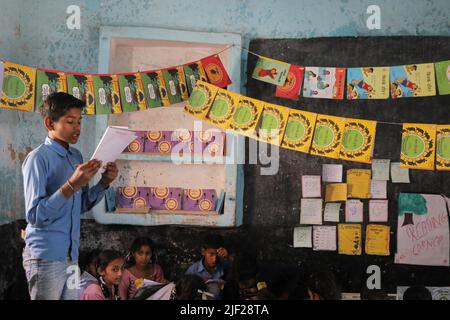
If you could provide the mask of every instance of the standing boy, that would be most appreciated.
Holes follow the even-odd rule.
[[[68,285],[68,279],[74,272],[72,267],[77,267],[80,232],[80,214],[91,209],[100,201],[109,185],[119,175],[115,163],[109,163],[104,166],[105,170],[99,183],[90,189],[88,183],[101,167],[101,161],[94,159],[84,163],[80,151],[70,146],[78,141],[81,128],[81,113],[86,103],[68,94],[60,92],[49,95],[41,109],[44,124],[48,132],[45,142],[28,154],[22,166],[27,226],[25,240],[26,244],[23,254],[23,264],[26,274],[31,299],[44,300],[64,300],[77,299],[77,288]]]

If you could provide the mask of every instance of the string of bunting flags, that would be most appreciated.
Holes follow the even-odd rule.
[[[166,106],[187,100],[197,80],[210,83],[220,87],[226,87],[231,81],[219,56],[220,52],[196,61],[177,66],[156,70],[111,74],[86,74],[30,67],[7,61],[0,61],[0,107],[9,109],[39,112],[43,102],[48,95],[53,92],[67,92],[86,102],[84,113],[89,115],[100,114],[112,114],[139,111],[157,107]]]
[[[285,107],[250,98],[198,80],[196,85],[185,107],[185,112],[201,120],[206,121],[223,129],[231,130],[239,134],[285,148],[314,155],[363,163],[371,163],[373,154],[377,122],[370,120],[346,118],[319,114]],[[402,167],[414,169],[436,170],[450,170],[450,124],[444,125],[404,123],[387,123],[388,124],[403,125],[400,161]]]
[[[370,67],[350,68],[297,66],[255,54],[247,50],[250,54],[257,55],[259,58],[252,74],[252,78],[265,82],[276,85],[275,96],[283,98],[297,100],[301,97],[310,98],[336,99],[341,100],[345,98],[349,100],[366,99],[388,99],[389,95],[393,99],[409,97],[415,97],[436,96],[436,82],[437,83],[439,95],[445,95],[450,94],[450,60],[433,63],[414,64],[399,66]]]

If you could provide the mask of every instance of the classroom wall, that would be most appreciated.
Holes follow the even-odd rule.
[[[232,32],[242,34],[245,47],[252,38],[305,38],[335,36],[450,35],[449,20],[450,4],[449,0],[376,1],[381,9],[381,30],[369,30],[366,26],[366,8],[375,1],[369,0],[354,1],[350,0],[268,0],[232,1],[208,0],[198,1],[164,0],[153,1],[87,0],[42,0],[38,1],[24,0],[0,0],[0,58],[33,66],[83,72],[97,72],[98,62],[99,27],[104,25],[115,26],[142,26],[213,32]],[[39,114],[0,110],[0,225],[0,239],[10,239],[10,248],[20,250],[16,237],[9,237],[20,229],[13,221],[24,218],[22,182],[20,167],[26,154],[43,141],[45,134]],[[91,145],[94,120],[86,118],[83,125],[84,133],[77,147],[86,155],[90,154],[95,146]],[[73,4],[81,7],[81,30],[69,30],[66,25],[66,7]],[[0,297],[4,296],[1,290],[9,286],[14,276],[11,271],[0,271]],[[95,243],[89,240],[89,235],[83,233],[84,247],[92,247],[97,243],[108,243],[107,237],[113,236],[105,232],[105,237],[97,234]],[[126,229],[120,226],[110,227],[102,225],[102,229],[115,230],[116,240],[126,238]],[[85,221],[88,230],[95,230],[93,221]],[[0,266],[7,260],[9,255],[0,255]],[[276,246],[271,246],[267,255],[275,252]],[[246,56],[242,60],[245,73]]]
[[[182,1],[178,0],[156,1],[133,0],[129,1],[105,0],[64,0],[55,2],[51,0],[27,1],[0,0],[0,59],[9,59],[15,62],[38,67],[85,72],[97,72],[98,58],[99,27],[103,25],[116,26],[147,26],[209,32],[230,32],[243,34],[245,46],[251,38],[304,38],[330,36],[395,35],[450,35],[448,16],[450,4],[447,0],[377,1],[381,11],[381,30],[369,30],[366,26],[367,15],[366,8],[374,2],[370,0],[353,1],[311,0],[208,1]],[[26,154],[44,140],[45,134],[39,114],[0,110],[0,147],[3,155],[0,159],[0,225],[24,217],[24,212],[20,166]],[[85,117],[84,132],[77,147],[85,154],[90,154],[94,146],[90,143],[94,125],[93,118]],[[66,8],[70,5],[78,5],[81,10],[81,30],[69,30],[66,25]],[[244,52],[242,70],[245,70],[246,57]]]

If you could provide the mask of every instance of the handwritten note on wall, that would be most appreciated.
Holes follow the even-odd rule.
[[[321,177],[317,175],[303,175],[302,178],[302,194],[303,198],[310,198],[321,197]]]
[[[445,201],[443,196],[437,195],[406,193],[400,193],[399,198],[399,206],[397,232],[397,251],[395,257],[395,263],[399,263],[416,265],[449,266],[449,235],[448,214]]]

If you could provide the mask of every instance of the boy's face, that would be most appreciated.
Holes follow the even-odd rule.
[[[78,108],[70,108],[64,116],[60,117],[57,121],[53,121],[47,117],[45,119],[45,124],[51,135],[50,137],[61,141],[70,144],[76,144],[78,140],[80,134],[81,126],[81,110]]]
[[[211,248],[202,248],[202,255],[204,259],[204,264],[207,269],[215,269],[217,261],[217,249]]]

